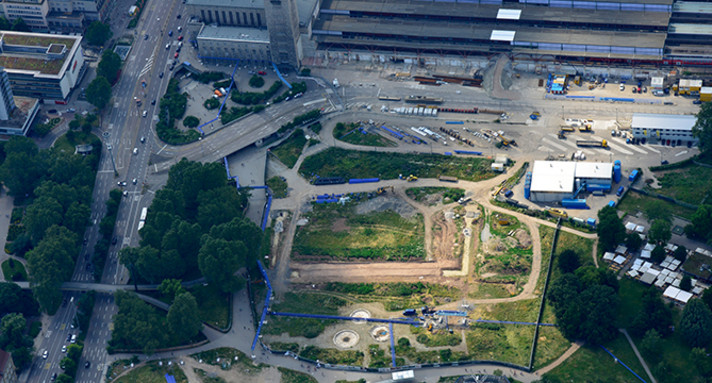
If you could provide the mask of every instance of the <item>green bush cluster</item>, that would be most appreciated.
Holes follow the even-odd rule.
[[[225,72],[213,71],[211,72],[203,72],[193,78],[197,81],[205,84],[216,81],[221,80],[229,76]]]
[[[260,93],[250,92],[239,92],[236,90],[231,93],[231,100],[236,103],[244,105],[253,105],[263,103],[265,102],[275,94],[281,88],[282,84],[280,81],[275,81],[271,87],[265,91]]]
[[[278,133],[283,133],[300,125],[314,121],[321,116],[321,112],[318,108],[310,111],[303,114],[297,116],[290,122],[281,126]]]
[[[216,98],[215,98],[212,97],[206,100],[205,100],[204,104],[203,104],[206,109],[210,110],[218,108],[220,105],[220,101]]]
[[[284,101],[288,97],[292,97],[297,94],[306,92],[307,87],[305,82],[299,82],[297,83],[292,83],[292,88],[286,91],[282,94],[273,100],[274,103],[278,103]]]
[[[255,88],[259,88],[263,86],[264,86],[265,82],[264,78],[262,76],[254,75],[249,79],[248,83],[251,87]]]
[[[168,144],[177,145],[190,143],[198,140],[200,134],[194,130],[183,132],[175,128],[175,120],[182,118],[185,112],[187,103],[187,93],[179,93],[178,79],[170,79],[166,92],[160,102],[159,113],[159,121],[156,125],[156,131],[160,139]]]
[[[226,88],[230,86],[231,82],[230,78],[225,80],[219,81],[214,83],[213,86],[216,89],[222,88]]]

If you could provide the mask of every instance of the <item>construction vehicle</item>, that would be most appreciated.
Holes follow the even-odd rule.
[[[569,132],[574,132],[575,130],[573,126],[569,125],[561,125],[560,128],[562,131]]]
[[[377,194],[385,194],[390,189],[392,192],[393,190],[393,186],[387,186],[385,187],[379,187],[377,190]]]
[[[578,129],[581,132],[592,132],[592,126],[590,123],[586,123],[579,126]]]
[[[553,208],[549,208],[548,211],[552,216],[554,216],[562,218],[568,218],[568,214],[564,210]]]
[[[608,148],[608,144],[606,140],[604,139],[600,141],[594,140],[577,140],[576,142],[577,146],[582,147],[595,147]]]
[[[536,111],[535,111],[530,114],[530,119],[535,120],[539,119],[541,117],[541,113]]]
[[[409,175],[406,179],[407,182],[413,182],[418,180],[418,177],[411,174],[412,175]]]
[[[560,130],[557,135],[558,138],[561,139],[566,139],[566,131],[562,130]]]
[[[516,146],[516,144],[515,140],[501,134],[499,134],[498,137],[501,141],[504,146]]]

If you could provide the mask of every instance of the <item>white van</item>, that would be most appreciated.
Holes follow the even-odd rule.
[[[71,343],[73,344],[76,343],[77,336],[76,334],[72,334],[70,342]]]

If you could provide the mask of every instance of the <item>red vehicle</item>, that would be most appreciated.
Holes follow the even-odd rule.
[[[183,40],[183,36],[181,34],[177,39],[178,41],[182,41]]]
[[[267,74],[265,71],[258,71],[259,76],[260,75],[264,75],[263,76]]]
[[[179,52],[175,52],[174,57],[174,58],[178,58],[179,54]]]

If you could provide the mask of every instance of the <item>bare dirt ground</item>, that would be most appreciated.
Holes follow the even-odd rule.
[[[454,259],[459,258],[464,241],[462,236],[457,236],[458,229],[453,219],[447,219],[443,211],[442,211],[435,214],[431,219],[433,220],[432,241],[432,253],[435,254],[437,259]]]
[[[442,270],[460,268],[460,263],[457,259],[448,261],[428,262],[383,262],[361,263],[306,263],[292,262],[290,266],[291,272],[290,281],[294,283],[319,283],[331,281],[338,281],[348,283],[377,282],[422,281],[440,283],[447,279],[442,276]]]

